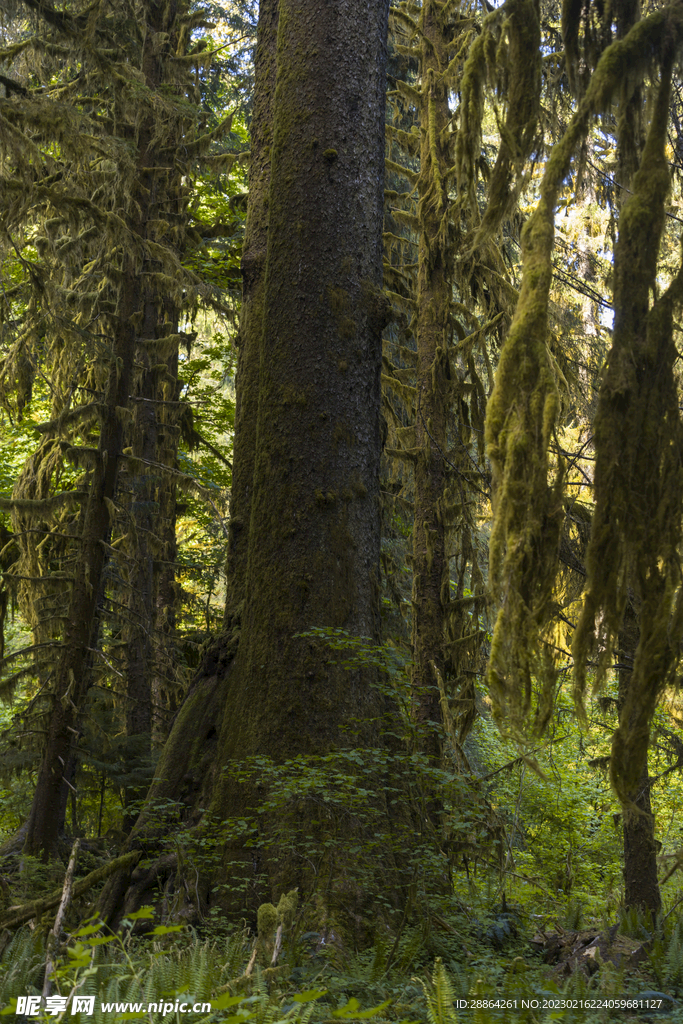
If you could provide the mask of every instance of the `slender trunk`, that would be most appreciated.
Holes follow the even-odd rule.
[[[168,474],[159,477],[157,493],[158,507],[157,540],[159,544],[154,584],[154,626],[157,646],[151,685],[152,715],[152,749],[160,750],[167,738],[170,722],[177,708],[177,703],[181,692],[182,668],[177,665],[176,630],[177,591],[175,578],[177,554],[176,527],[176,484]],[[159,434],[159,462],[172,469],[176,469],[179,433],[177,410],[173,404],[161,407]],[[168,379],[162,391],[164,401],[179,399],[178,372],[178,355],[176,351],[168,363]],[[170,380],[177,382],[171,391]]]
[[[649,911],[654,921],[661,908],[661,897],[657,876],[656,845],[654,835],[655,821],[651,806],[647,753],[646,747],[639,758],[641,762],[637,767],[638,784],[628,795],[630,803],[622,805],[624,856],[624,900],[627,909],[635,907],[642,911]],[[619,638],[618,703],[620,713],[626,700],[638,641],[638,618],[628,601]]]
[[[56,672],[52,707],[42,761],[29,817],[24,852],[33,855],[41,854],[45,860],[56,854],[59,835],[59,816],[54,810],[61,805],[65,767],[70,761],[78,716],[90,683],[88,668],[89,654],[97,612],[97,599],[106,558],[104,545],[109,536],[110,523],[108,506],[115,498],[123,431],[116,409],[127,406],[132,374],[135,334],[129,318],[135,311],[135,299],[138,287],[133,269],[129,266],[122,285],[119,328],[114,339],[111,368],[105,396],[97,458],[87,501],[81,544],[81,554],[75,566],[68,618]]]
[[[627,801],[622,804],[624,897],[626,909],[634,907],[642,911],[649,911],[654,919],[661,909],[661,896],[657,877],[656,848],[654,836],[655,822],[651,807],[650,784],[648,769],[648,750],[645,746],[638,749],[638,764],[634,766],[635,787],[627,796]],[[625,85],[620,93],[623,112],[619,120],[618,137],[618,180],[623,189],[617,200],[621,214],[646,144],[643,133],[642,90]],[[629,596],[626,601],[626,608],[619,638],[618,701],[620,719],[632,679],[635,657],[639,639],[639,619]],[[617,24],[617,38],[623,39],[641,16],[639,0],[620,0],[616,6]],[[638,318],[628,318],[635,324]]]
[[[174,609],[174,569],[167,556],[175,557],[175,484],[158,466],[176,467],[178,430],[171,421],[177,418],[173,404],[178,398],[178,313],[166,299],[166,320],[159,326],[158,295],[149,290],[144,298],[145,315],[141,335],[155,344],[158,331],[175,339],[169,343],[161,339],[162,346],[170,348],[162,360],[156,352],[154,366],[149,343],[140,345],[135,358],[142,368],[135,405],[132,440],[132,464],[140,460],[135,472],[129,475],[132,502],[130,512],[130,568],[128,579],[127,674],[126,736],[134,741],[129,750],[138,758],[150,758],[152,745],[154,684],[159,678],[160,662],[170,660],[167,640]],[[126,788],[126,803],[143,799],[149,782]],[[176,180],[170,191],[177,193],[181,183]],[[135,819],[129,818],[123,828],[131,828]]]
[[[151,310],[148,277],[150,266],[141,275],[136,254],[124,250],[121,256],[116,313],[110,318],[113,325],[110,367],[100,414],[100,437],[83,520],[80,556],[76,564],[66,625],[55,675],[52,710],[26,834],[25,852],[48,859],[56,853],[59,835],[59,814],[55,814],[64,785],[64,773],[72,754],[78,732],[76,726],[91,680],[89,661],[97,632],[98,608],[105,567],[124,436],[123,413],[129,406],[138,336],[135,324],[141,320],[147,328]],[[176,175],[171,157],[163,157],[156,151],[157,123],[151,113],[142,118],[137,135],[138,164],[128,216],[127,230],[145,239],[155,239],[150,222],[163,219],[163,202]],[[158,47],[159,37],[168,30],[167,10],[150,1],[147,7],[147,31],[142,54],[142,73],[149,88],[155,90],[163,84],[163,64]],[[164,158],[169,162],[166,169],[158,167]],[[141,337],[155,338],[154,331]]]
[[[443,74],[448,63],[448,44],[440,15],[443,4],[435,0],[426,0],[422,10],[421,91],[421,167],[418,215],[420,226],[418,277],[416,449],[413,543],[413,691],[417,723],[424,727],[421,740],[422,749],[437,761],[440,756],[441,713],[439,680],[444,678],[444,619],[448,598],[448,563],[445,546],[444,503],[450,372],[448,346],[452,278],[445,225],[449,201],[444,182],[453,162],[451,141],[447,129],[450,119],[447,85]]]
[[[143,346],[138,346],[135,360],[143,365],[134,411],[131,448],[133,457],[142,461],[140,466],[128,474],[130,501],[128,525],[129,540],[128,547],[129,566],[127,596],[127,622],[124,633],[126,644],[126,692],[125,725],[128,757],[132,767],[137,762],[139,771],[142,759],[151,752],[151,677],[154,654],[153,633],[153,594],[154,574],[152,549],[158,518],[154,505],[156,493],[156,471],[148,464],[157,460],[156,372],[150,366],[149,354]],[[126,785],[124,791],[125,807],[143,798],[147,786]],[[154,314],[148,309],[143,337],[150,337],[149,331],[154,331]],[[129,831],[135,820],[135,814],[126,810],[123,829]]]

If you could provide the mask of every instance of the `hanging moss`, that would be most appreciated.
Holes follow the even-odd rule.
[[[537,728],[542,727],[555,681],[553,659],[542,638],[554,611],[553,588],[558,568],[558,553],[562,523],[562,466],[551,475],[548,447],[559,404],[558,390],[547,346],[548,301],[554,231],[554,214],[560,187],[596,113],[606,108],[626,77],[636,80],[649,72],[652,52],[657,52],[663,41],[675,49],[683,36],[683,11],[674,5],[639,22],[624,39],[613,43],[602,56],[583,99],[564,135],[551,152],[541,186],[541,200],[522,232],[523,281],[515,317],[502,351],[495,387],[487,408],[486,440],[493,471],[494,520],[490,543],[490,582],[499,607],[491,649],[489,679],[498,715],[514,731],[523,732],[531,701],[532,678],[543,681]],[[651,143],[641,188],[647,190],[644,181],[655,167]],[[612,550],[602,547],[602,566],[613,565]],[[643,199],[638,199],[633,209],[646,222],[642,212]],[[579,650],[590,647],[587,635]],[[641,263],[634,253],[636,268]]]
[[[456,159],[460,188],[472,207],[476,206],[477,169],[481,152],[481,127],[484,111],[484,86],[487,80],[506,101],[506,117],[499,125],[501,137],[497,158],[488,187],[488,204],[473,245],[480,245],[495,232],[503,220],[511,211],[525,179],[524,170],[528,158],[541,142],[537,132],[540,107],[541,63],[541,38],[538,0],[508,0],[505,4],[487,16],[482,27],[482,32],[470,50],[462,80],[462,124],[456,148]]]
[[[615,736],[610,764],[613,786],[624,801],[637,782],[632,766],[641,765],[649,738],[650,723],[661,692],[671,683],[679,658],[679,638],[683,624],[679,551],[683,497],[683,433],[674,368],[677,354],[673,338],[673,312],[683,301],[683,267],[665,293],[651,305],[650,298],[656,287],[658,251],[665,220],[665,208],[670,178],[666,152],[671,60],[664,65],[647,139],[629,197],[621,212],[614,262],[615,318],[612,347],[603,377],[595,423],[595,509],[592,532],[586,558],[587,591],[573,642],[576,692],[580,705],[586,688],[586,662],[593,653],[597,658],[596,686],[607,674],[630,588],[639,614],[639,637],[631,679]]]

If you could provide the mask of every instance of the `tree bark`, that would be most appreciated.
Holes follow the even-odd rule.
[[[450,397],[449,384],[451,376],[448,353],[450,310],[453,281],[444,222],[449,204],[445,178],[453,163],[452,136],[447,129],[451,116],[448,103],[448,85],[443,74],[448,64],[448,40],[442,17],[442,4],[434,0],[425,0],[420,24],[422,33],[420,68],[422,84],[420,109],[421,161],[418,214],[420,226],[417,297],[416,448],[413,541],[413,612],[412,633],[413,659],[412,682],[416,720],[421,729],[421,747],[434,761],[440,761],[442,720],[439,680],[444,678],[444,641],[445,611],[449,595],[449,578],[443,510],[446,481],[445,458]]]
[[[628,794],[630,802],[622,804],[624,865],[624,901],[627,909],[636,908],[641,911],[649,911],[654,921],[661,908],[661,896],[658,883],[656,854],[657,850],[654,836],[655,822],[651,807],[650,786],[646,747],[637,766],[638,780],[636,787]],[[620,713],[626,701],[639,635],[637,615],[628,600],[619,639],[618,704]]]
[[[259,379],[264,308],[266,261],[267,256],[273,115],[276,81],[279,0],[263,0],[260,4],[255,57],[255,100],[251,127],[248,207],[241,263],[243,281],[236,383],[235,434],[231,490],[225,616],[226,626],[240,623],[244,608],[250,521],[253,492],[253,483],[259,392]]]
[[[170,475],[160,475],[157,486],[158,522],[156,537],[159,547],[156,558],[154,589],[156,651],[151,686],[152,716],[152,748],[156,751],[161,750],[168,736],[170,725],[183,694],[180,685],[182,669],[178,670],[176,638],[178,591],[176,585],[177,535],[176,483]],[[176,347],[168,361],[166,378],[158,395],[166,404],[160,407],[158,430],[158,462],[172,470],[176,470],[180,429],[178,422],[178,407],[172,403],[179,402],[180,390],[178,379],[178,352]]]
[[[126,524],[128,536],[127,622],[124,631],[126,658],[125,682],[126,690],[125,725],[129,766],[140,765],[139,759],[151,753],[151,678],[154,654],[153,635],[154,610],[153,605],[154,576],[152,547],[157,519],[154,513],[155,485],[154,470],[146,464],[157,460],[157,422],[154,401],[156,396],[155,375],[150,365],[149,355],[144,346],[137,345],[136,360],[142,367],[136,398],[140,399],[134,406],[131,451],[135,459],[143,460],[141,467],[130,473],[131,461],[128,466],[127,480],[129,493],[128,520]],[[129,832],[137,816],[127,809],[130,804],[144,797],[146,790],[134,785],[126,785],[124,792],[125,811],[123,829]],[[143,337],[152,337],[155,329],[154,315],[149,302],[145,302],[145,326]]]
[[[172,153],[160,154],[155,110],[141,116],[136,138],[136,160],[127,195],[116,197],[125,212],[126,244],[122,245],[115,234],[106,236],[112,252],[121,252],[119,265],[111,264],[116,283],[110,285],[109,295],[115,311],[103,313],[101,325],[111,324],[109,367],[100,414],[100,436],[84,514],[80,553],[75,569],[67,619],[52,694],[53,702],[37,784],[31,808],[24,850],[46,860],[57,853],[59,818],[54,809],[59,806],[65,772],[75,747],[76,727],[91,680],[90,649],[96,646],[98,614],[123,448],[125,412],[129,407],[137,345],[158,336],[164,299],[152,294],[154,273],[159,269],[156,260],[145,259],[140,270],[139,252],[131,251],[130,236],[135,237],[142,252],[147,243],[158,244],[157,227],[168,213],[169,192],[178,178]],[[142,52],[141,70],[147,87],[153,92],[164,84],[164,65],[158,41],[173,27],[168,21],[169,11],[150,0],[145,6],[146,32]],[[121,130],[133,134],[130,123]]]
[[[153,802],[171,796],[191,807],[190,822],[210,800],[210,819],[233,824],[256,814],[259,786],[237,781],[224,767],[257,754],[279,764],[290,758],[333,755],[342,749],[382,746],[378,720],[384,709],[369,669],[346,670],[330,662],[327,649],[300,634],[315,626],[343,629],[353,636],[379,637],[379,499],[381,334],[388,308],[381,292],[384,118],[387,0],[280,0],[267,223],[267,243],[261,314],[255,306],[248,254],[265,236],[263,207],[250,206],[249,244],[243,270],[248,298],[240,378],[241,396],[235,448],[235,508],[250,509],[248,523],[231,541],[232,594],[243,607],[240,631],[226,630],[211,648],[172,731],[147,803],[130,841],[135,846],[159,841]],[[212,896],[236,914],[298,886],[309,894],[314,881],[304,855],[275,856],[236,837],[226,843],[215,881],[242,879],[251,895]],[[321,869],[326,881],[325,901],[362,932],[370,902],[364,873],[372,859],[379,879],[392,855],[385,850],[354,859],[338,847]],[[262,4],[260,89],[272,89],[273,5]],[[100,909],[112,919],[126,906],[127,879],[119,877],[104,893]],[[313,826],[321,813],[303,798],[288,808],[295,827]],[[377,810],[389,819],[378,782]],[[254,350],[245,346],[259,345],[258,375],[253,367]],[[267,821],[260,826],[259,841],[269,839]],[[265,163],[258,162],[261,186],[267,173]],[[266,110],[266,98],[260,96],[256,110]]]

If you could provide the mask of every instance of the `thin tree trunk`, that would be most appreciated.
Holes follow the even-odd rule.
[[[122,284],[119,328],[113,341],[112,366],[105,396],[97,458],[88,497],[82,536],[80,557],[76,563],[68,617],[56,672],[52,707],[41,766],[30,812],[24,850],[26,854],[41,855],[45,861],[56,854],[59,835],[59,815],[54,813],[61,803],[64,773],[70,759],[78,717],[90,683],[89,652],[96,622],[97,602],[106,557],[105,546],[110,530],[110,514],[108,506],[115,499],[123,430],[117,408],[127,407],[131,382],[135,339],[135,333],[129,319],[136,310],[135,299],[139,286],[130,264]]]
[[[151,684],[152,718],[152,749],[160,750],[168,736],[169,727],[181,695],[182,670],[177,665],[176,629],[177,613],[176,563],[177,557],[176,522],[176,485],[171,476],[161,476],[158,482],[158,518],[157,539],[159,546],[154,583],[154,627],[157,645]],[[176,469],[179,429],[173,407],[165,407],[161,415],[159,462],[172,469]],[[176,353],[169,365],[169,375],[177,380],[178,357]],[[172,396],[174,401],[178,400],[179,392],[177,384]]]
[[[154,655],[153,635],[154,613],[154,565],[152,549],[158,521],[154,506],[156,494],[156,471],[148,464],[158,460],[156,394],[156,373],[150,365],[149,355],[144,346],[138,346],[135,360],[143,365],[134,408],[131,449],[134,459],[142,460],[142,464],[131,474],[129,464],[127,478],[129,493],[128,526],[129,542],[127,546],[129,562],[127,597],[128,620],[124,632],[126,643],[126,692],[125,723],[128,756],[133,762],[151,754],[151,679]],[[126,785],[124,792],[125,807],[143,798],[147,787]],[[143,337],[153,337],[156,316],[147,303]],[[124,816],[124,831],[132,829],[136,815],[127,810]]]
[[[448,45],[438,0],[424,0],[421,22],[421,167],[418,214],[420,226],[418,280],[416,448],[413,541],[413,691],[416,719],[422,728],[421,749],[436,760],[440,759],[442,718],[438,678],[444,679],[444,619],[448,596],[448,563],[445,546],[446,534],[443,515],[446,468],[444,458],[447,446],[450,371],[448,349],[452,278],[444,220],[450,201],[443,183],[453,162],[451,137],[447,130],[451,116],[448,103],[448,87],[443,75],[448,63]]]
[[[112,317],[111,362],[100,413],[100,437],[84,515],[80,555],[75,566],[67,621],[55,677],[52,707],[42,760],[28,822],[24,852],[48,859],[56,853],[59,835],[59,808],[64,775],[78,735],[76,726],[91,680],[89,657],[97,633],[98,603],[102,585],[124,437],[122,411],[129,408],[135,355],[139,338],[135,325],[141,318],[147,328],[151,308],[147,274],[141,274],[135,253],[123,252],[121,259],[116,315]],[[154,241],[152,222],[166,212],[162,205],[175,174],[171,157],[167,170],[158,168],[161,157],[154,146],[158,128],[151,113],[141,121],[137,138],[138,163],[127,226],[129,232]],[[141,71],[150,90],[163,85],[163,63],[158,52],[159,37],[168,29],[166,9],[150,2],[147,7],[147,33],[143,48]],[[154,332],[141,337],[155,338]]]
[[[622,804],[624,897],[626,907],[650,912],[654,921],[661,908],[661,896],[657,877],[656,848],[654,836],[655,822],[651,807],[648,751],[646,746],[639,754],[640,764],[636,766],[637,785],[628,795],[628,802]],[[619,182],[623,189],[617,200],[621,214],[646,144],[643,133],[642,88],[633,89],[631,83],[623,86],[621,92],[621,104],[624,110],[619,120],[618,151]],[[619,638],[618,703],[620,718],[632,678],[634,662],[639,639],[639,619],[629,597],[626,601],[626,608]],[[639,0],[619,0],[616,6],[617,38],[622,40],[641,16]]]
[[[629,803],[622,805],[624,857],[624,897],[626,909],[637,908],[642,911],[649,911],[654,919],[661,909],[661,897],[657,876],[656,845],[654,837],[655,821],[651,808],[650,787],[647,758],[647,748],[645,748],[638,770],[638,784],[629,794]],[[628,601],[623,623],[619,636],[618,702],[620,712],[626,700],[638,641],[638,618]]]

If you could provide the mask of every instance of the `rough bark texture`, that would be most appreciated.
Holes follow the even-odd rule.
[[[153,599],[154,575],[152,550],[156,521],[153,509],[155,493],[154,471],[146,464],[157,459],[157,418],[153,400],[156,395],[155,378],[147,351],[142,346],[136,353],[137,361],[143,364],[133,419],[132,454],[144,463],[128,478],[130,494],[128,532],[128,555],[127,622],[124,634],[126,638],[126,696],[125,723],[129,757],[150,754],[152,724],[150,680],[153,662]],[[144,797],[138,786],[127,786],[125,790],[125,806]],[[154,326],[152,310],[148,309],[145,326],[145,336],[153,336]],[[134,817],[127,811],[124,820],[124,830],[128,831],[134,823]]]
[[[241,263],[243,283],[236,384],[235,435],[231,491],[225,616],[226,626],[240,621],[244,606],[258,411],[260,354],[263,330],[264,292],[267,251],[273,111],[276,79],[279,0],[264,0],[260,3],[255,64],[255,98],[251,129],[248,209]]]
[[[381,276],[382,146],[386,4],[306,2],[280,2],[263,331],[259,381],[257,438],[249,539],[246,599],[240,647],[220,729],[219,765],[247,755],[266,754],[278,761],[300,754],[319,754],[358,743],[359,722],[378,713],[369,671],[350,673],[328,664],[324,650],[295,634],[314,626],[342,627],[352,635],[378,638],[380,371],[382,317]],[[226,777],[215,790],[212,810],[222,818],[244,812],[245,793]],[[302,880],[272,867],[272,888],[284,891]],[[361,745],[374,737],[366,727]]]
[[[175,640],[177,595],[175,573],[177,554],[176,523],[177,516],[176,483],[170,475],[161,474],[157,481],[158,523],[156,533],[158,548],[155,561],[154,588],[156,655],[151,683],[152,719],[152,748],[159,751],[167,739],[171,721],[175,714],[180,696],[178,677],[181,673],[177,664],[178,653]],[[180,395],[180,384],[178,380],[178,353],[177,347],[166,362],[167,370],[158,395],[165,402],[158,415],[158,461],[172,470],[176,469],[180,429],[178,423],[178,402]]]
[[[266,281],[245,619],[239,658],[253,689],[242,688],[246,705],[237,720],[232,706],[222,728],[224,757],[245,749],[267,749],[274,756],[289,756],[293,750],[319,750],[340,739],[340,724],[361,710],[368,696],[346,673],[329,671],[309,643],[292,635],[313,625],[343,626],[355,635],[378,636],[379,501],[378,494],[381,329],[383,325],[381,287],[382,134],[384,98],[383,55],[386,3],[306,3],[280,2]],[[254,707],[253,690],[265,699]]]
[[[259,344],[255,324],[262,315],[259,374],[245,369],[254,351],[242,352],[239,431],[256,440],[236,439],[235,480],[246,474],[234,499],[250,510],[248,536],[232,538],[231,559],[243,559],[239,547],[248,541],[245,585],[234,582],[242,571],[233,560],[233,594],[245,594],[240,632],[230,627],[213,645],[174,726],[144,812],[130,842],[143,845],[155,832],[153,801],[171,795],[196,809],[209,803],[212,818],[224,822],[255,813],[258,791],[222,771],[230,762],[261,754],[278,762],[301,755],[323,755],[345,748],[382,745],[376,718],[382,709],[369,669],[347,671],[330,663],[328,649],[296,634],[314,627],[340,627],[354,636],[379,637],[379,498],[381,333],[387,313],[381,289],[386,0],[281,0],[279,7],[265,280],[262,287],[263,314],[255,304],[249,259],[242,268],[249,297],[242,346]],[[310,881],[303,859],[285,856],[278,862],[236,840],[226,844],[216,881],[266,877],[266,888],[252,893],[255,904]],[[354,914],[363,898],[351,859],[337,869],[338,912]],[[276,16],[271,5],[262,4],[260,90],[273,89],[269,37]],[[101,908],[112,917],[126,904],[127,879],[120,877],[106,891]],[[263,245],[265,213],[252,197],[249,247]],[[291,812],[301,825],[313,815],[303,799]],[[265,154],[253,158],[265,185]],[[233,911],[245,910],[219,893],[217,898]],[[260,95],[257,110],[266,110],[267,97]],[[333,883],[325,896],[334,903]]]

